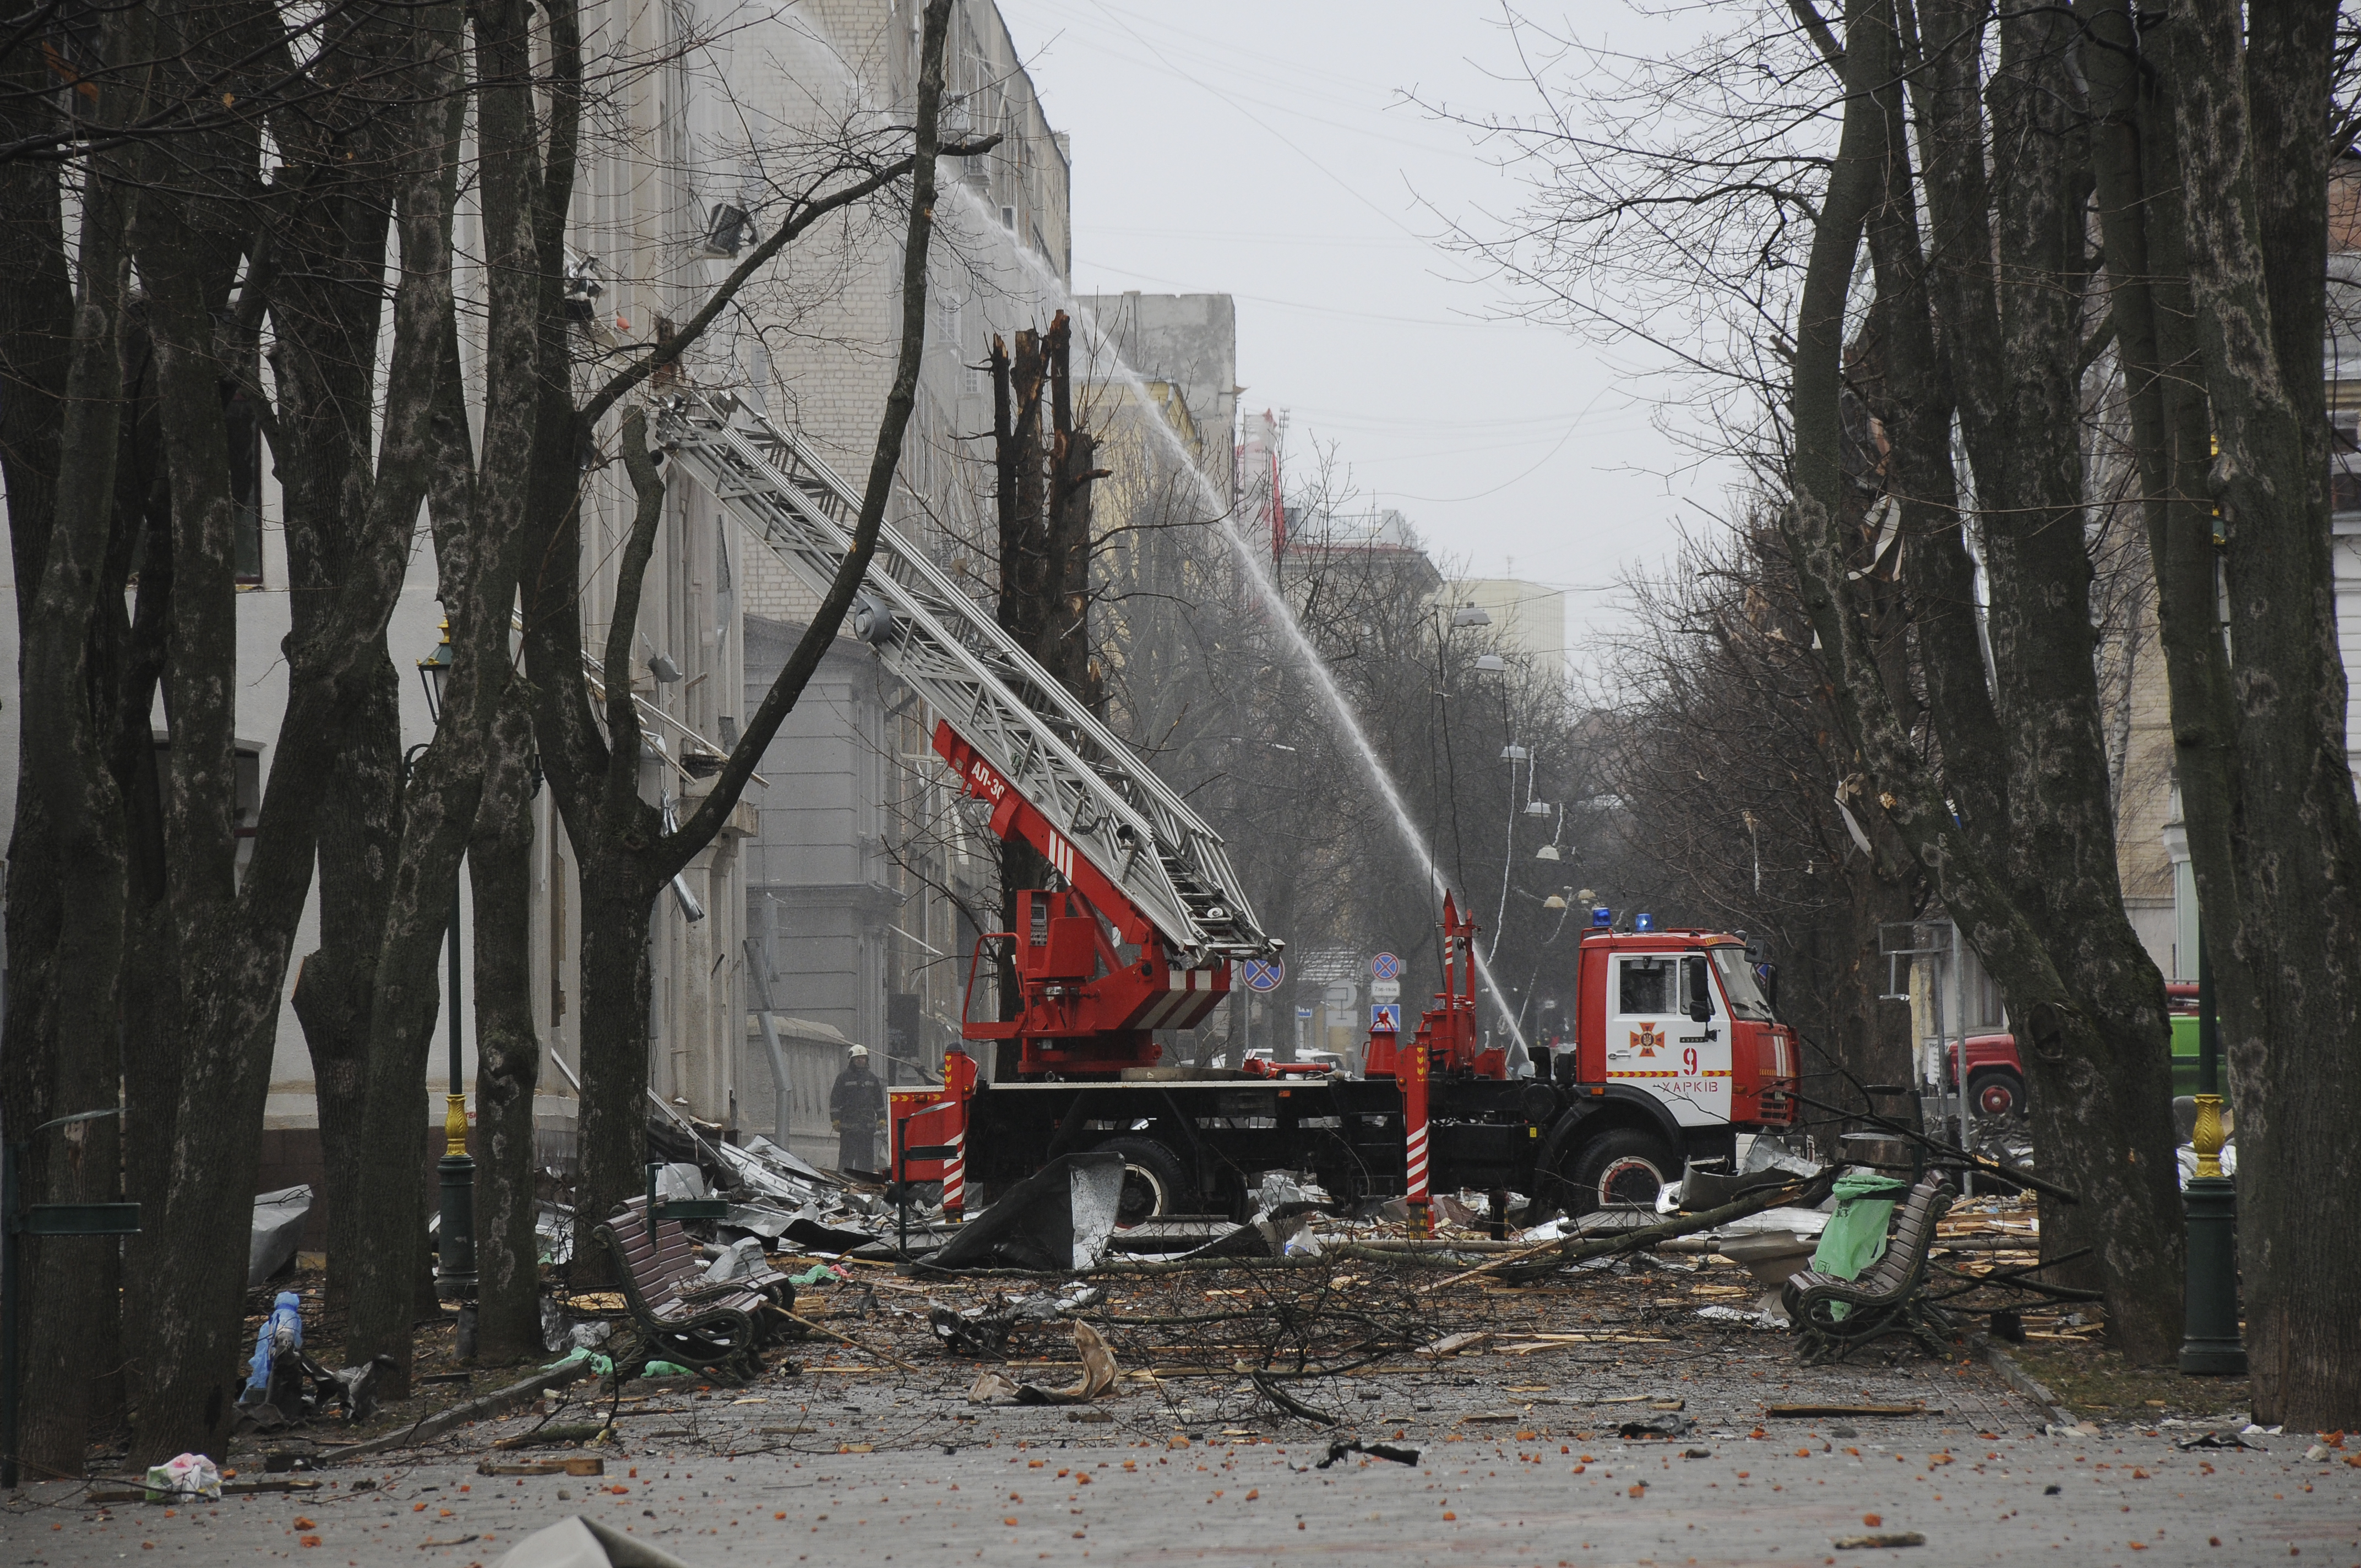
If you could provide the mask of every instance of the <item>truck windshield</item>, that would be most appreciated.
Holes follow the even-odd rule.
[[[1764,1022],[1773,1022],[1772,1010],[1763,996],[1742,948],[1735,946],[1718,946],[1709,949],[1719,974],[1733,1014],[1737,1018]]]

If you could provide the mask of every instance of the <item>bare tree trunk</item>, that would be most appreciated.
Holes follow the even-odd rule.
[[[1015,334],[1013,353],[1004,354],[995,336],[991,362],[994,379],[996,498],[999,557],[998,623],[1038,659],[1055,652],[1048,644],[1055,593],[1043,508],[1048,490],[1042,429],[1042,396],[1049,375],[1048,358],[1039,334],[1027,328]],[[1000,841],[1001,923],[1004,930],[1020,931],[1019,893],[1047,886],[1052,878],[1049,861],[1028,843],[1012,835]],[[1021,1003],[1011,947],[998,952],[1000,1013],[1004,1020],[1015,1019]],[[1005,1041],[995,1072],[1014,1069],[1016,1044]]]
[[[913,156],[823,199],[835,205],[882,188],[906,168],[911,176],[911,206],[902,258],[900,344],[850,551],[800,640],[691,817],[670,833],[640,793],[640,724],[626,676],[645,568],[653,547],[664,494],[640,411],[627,411],[620,424],[620,453],[639,506],[620,559],[607,651],[606,735],[598,734],[583,674],[578,583],[580,558],[573,485],[549,486],[534,540],[542,575],[527,582],[527,654],[539,698],[535,721],[555,796],[580,861],[584,987],[581,1218],[592,1225],[642,1186],[648,1017],[645,946],[651,905],[672,877],[711,842],[740,798],[759,757],[795,705],[837,635],[874,552],[915,403],[926,335],[927,278],[940,146],[938,131],[950,0],[929,0],[924,12]],[[652,359],[620,375],[570,419],[550,417],[552,428],[591,423],[650,371]],[[784,225],[766,244],[775,247],[798,230]],[[827,208],[816,202],[796,217],[801,225]],[[711,301],[691,326],[709,321],[719,303]],[[676,355],[691,335],[685,330],[668,346]],[[553,447],[560,462],[571,462],[570,447]],[[546,397],[564,392],[559,382],[544,384]]]
[[[2091,1208],[2081,1219],[2101,1243],[2109,1316],[2138,1354],[2149,1354],[2166,1322],[2177,1321],[2176,1235],[2163,1232],[2148,1161],[2161,1159],[2169,1145],[2150,1149],[2138,1117],[2126,1119],[2112,1089],[2115,1047],[2064,972],[2078,959],[2070,942],[2061,950],[2044,935],[2056,909],[2022,898],[1972,833],[1955,824],[1949,800],[1898,715],[1854,600],[1851,551],[1831,506],[1844,481],[1839,407],[1845,303],[1861,238],[1883,186],[1890,114],[1878,98],[1895,90],[1894,18],[1883,0],[1852,0],[1846,12],[1844,70],[1847,101],[1838,161],[1817,218],[1799,316],[1792,406],[1795,443],[1789,522],[1804,578],[1806,602],[1832,677],[1832,688],[1880,790],[1879,806],[1930,875],[1944,904],[2010,997],[2035,1081],[2034,1107],[2052,1102],[2043,1122],[2045,1168]],[[2034,830],[2048,833],[2073,808],[2052,801],[2036,808]],[[1958,225],[1971,235],[1983,211],[1980,197],[1950,204]],[[2031,709],[2019,732],[2041,739],[2059,714]],[[1947,60],[1973,60],[1975,50],[1957,37],[1942,36]],[[1942,8],[1928,9],[1929,55],[1936,53]],[[1971,158],[1951,177],[1978,178],[1982,165]],[[1988,319],[1979,306],[1961,313],[1970,323]]]
[[[425,1187],[418,1167],[422,1130],[432,1124],[422,1092],[440,1006],[445,1004],[437,971],[460,869],[482,798],[486,749],[512,678],[512,625],[524,509],[513,499],[528,484],[536,440],[533,395],[543,377],[541,302],[550,285],[538,235],[545,199],[565,200],[563,189],[544,190],[518,6],[499,4],[477,14],[478,68],[500,84],[479,95],[483,224],[493,262],[488,338],[485,469],[470,500],[454,470],[465,464],[464,422],[455,422],[452,391],[456,338],[449,284],[450,218],[462,98],[421,115],[421,140],[442,155],[432,187],[413,176],[400,200],[404,258],[423,250],[438,270],[408,315],[397,300],[395,334],[416,353],[401,408],[422,462],[415,477],[429,497],[441,594],[454,652],[434,736],[403,786],[401,837],[374,948],[361,1166],[379,1194],[364,1211],[355,1240],[347,1354],[393,1358],[382,1383],[389,1398],[409,1390],[416,1285],[424,1273]],[[546,159],[571,159],[575,9],[562,0],[549,10],[552,62]],[[442,12],[456,68],[460,13]]]
[[[578,1036],[583,1082],[577,1143],[580,1174],[577,1198],[577,1224],[583,1244],[576,1248],[574,1276],[577,1281],[606,1280],[611,1261],[588,1241],[591,1230],[625,1201],[644,1189],[650,1041],[651,970],[648,946],[653,898],[632,865],[594,875],[589,852],[577,849],[583,864],[579,916],[581,1009]]]
[[[476,1219],[479,1357],[489,1365],[511,1364],[542,1353],[533,1150],[533,1109],[541,1048],[532,1004],[532,737],[527,696],[512,683],[507,705],[495,722],[485,764],[485,786],[467,857],[474,899],[475,1004],[477,1025]]]
[[[177,563],[170,706],[175,723],[168,822],[173,850],[173,927],[184,957],[189,1041],[169,1189],[133,1316],[150,1343],[155,1373],[139,1410],[134,1462],[217,1446],[229,1412],[226,1371],[236,1364],[247,1211],[257,1161],[251,1135],[266,1094],[280,990],[297,921],[313,879],[317,803],[336,761],[333,746],[356,674],[394,605],[427,472],[426,430],[450,304],[448,216],[456,183],[456,6],[409,15],[392,60],[415,72],[417,108],[399,117],[404,276],[397,291],[379,464],[333,612],[312,635],[288,640],[288,702],[246,872],[236,875],[231,827],[233,709],[225,686],[236,666],[236,593],[230,575],[229,510],[214,310],[183,264],[185,236],[163,200],[152,233],[143,220],[143,275],[156,296],[161,411],[172,464],[176,525],[186,540]],[[416,1171],[415,1131],[399,1168]]]
[[[335,134],[305,115],[281,115],[278,132],[307,158],[313,189],[292,216],[289,241],[306,259],[276,286],[274,368],[279,411],[273,448],[281,482],[293,629],[299,637],[316,634],[335,608],[332,591],[362,545],[350,522],[363,514],[373,475],[377,347],[382,323],[383,275],[394,192],[390,177],[373,164],[367,177],[350,177],[324,154]],[[291,1002],[311,1054],[324,1168],[329,1313],[341,1317],[347,1308],[364,1200],[361,1141],[375,966],[400,840],[401,773],[399,678],[379,635],[353,680],[350,705],[339,719],[338,766],[321,804],[318,828],[319,948],[302,960]]]
[[[995,411],[994,444],[1000,573],[997,620],[1061,685],[1096,710],[1104,706],[1091,658],[1088,617],[1090,597],[1092,488],[1104,471],[1095,468],[1095,437],[1075,422],[1071,365],[1071,322],[1060,311],[1045,334],[1018,331],[1012,357],[995,337],[991,356]],[[1032,846],[1011,837],[1001,843],[1002,919],[1005,929],[1017,929],[1019,893],[1050,884],[1049,864]],[[998,955],[1003,1019],[1013,1017],[1019,1001],[1011,951]]]
[[[90,160],[53,513],[29,618],[22,624],[23,774],[38,798],[49,869],[73,895],[71,939],[67,938],[61,908],[46,975],[50,1003],[36,1015],[47,1025],[23,1044],[49,1055],[47,1118],[112,1108],[117,1103],[117,992],[126,893],[122,806],[108,762],[88,637],[104,586],[104,560],[116,519],[116,471],[122,426],[122,336],[130,258],[127,238],[137,194],[128,178],[136,151]],[[93,1243],[56,1237],[29,1249],[21,1462],[35,1475],[81,1475],[93,1410],[91,1354],[97,1325],[109,1312]],[[116,1190],[113,1130],[87,1122],[49,1129],[29,1149],[37,1189],[51,1201],[104,1201]],[[145,60],[153,30],[151,15],[134,13],[107,19],[102,52],[110,60]],[[101,120],[120,123],[138,115],[144,94],[116,82],[102,97]]]
[[[400,747],[398,678],[389,659],[372,656],[357,677],[355,700],[345,715],[338,750],[344,763],[330,781],[321,808],[319,838],[321,947],[302,961],[291,1002],[310,1047],[324,1175],[328,1266],[325,1308],[340,1315],[349,1307],[352,1266],[368,1190],[360,1137],[367,1098],[367,1052],[373,991],[375,936],[382,929],[390,876],[399,844]]]
[[[2239,1240],[2257,1420],[2324,1429],[2361,1420],[2361,1327],[2342,1305],[2356,1282],[2350,1235],[2361,1220],[2356,1155],[2339,1124],[2361,1049],[2361,819],[2345,749],[2346,685],[2337,644],[2328,520],[2323,372],[2329,94],[2336,8],[2321,5],[2221,10],[2183,2],[2170,7],[2169,82],[2184,190],[2187,278],[2218,455],[2207,475],[2224,543],[2190,528],[2195,509],[2172,508],[2158,567],[2191,858],[2222,991],[2224,1047],[2238,1120]],[[2227,613],[2227,665],[2213,608]]]

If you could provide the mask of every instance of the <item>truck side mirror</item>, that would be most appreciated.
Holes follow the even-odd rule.
[[[1684,959],[1684,980],[1688,1000],[1687,1015],[1692,1022],[1702,1024],[1711,1020],[1713,1013],[1708,959],[1701,957],[1693,957]]]

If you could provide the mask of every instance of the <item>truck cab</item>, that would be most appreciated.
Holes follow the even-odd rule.
[[[1753,971],[1742,937],[1695,929],[1616,931],[1601,927],[1586,934],[1579,950],[1573,1049],[1556,1053],[1554,1076],[1569,1095],[1568,1113],[1553,1127],[1536,1165],[1558,1177],[1565,1207],[1576,1212],[1652,1201],[1660,1184],[1678,1178],[1685,1160],[1731,1157],[1738,1131],[1783,1131],[1794,1122],[1798,1057],[1792,1031],[1778,1023]]]
[[[1682,930],[1631,933],[1594,932],[1585,938],[1580,948],[1574,1083],[1595,1090],[1626,1087],[1655,1099],[1680,1128],[1739,1124],[1784,1126],[1792,1122],[1796,1056],[1792,1032],[1777,1022],[1753,975],[1742,939],[1725,933]]]

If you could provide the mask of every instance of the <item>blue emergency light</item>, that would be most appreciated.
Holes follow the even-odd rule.
[[[1610,907],[1602,905],[1594,907],[1591,913],[1593,927],[1604,929],[1611,926],[1612,916]]]
[[[1634,931],[1639,932],[1648,932],[1653,930],[1653,916],[1643,912],[1634,916]]]

